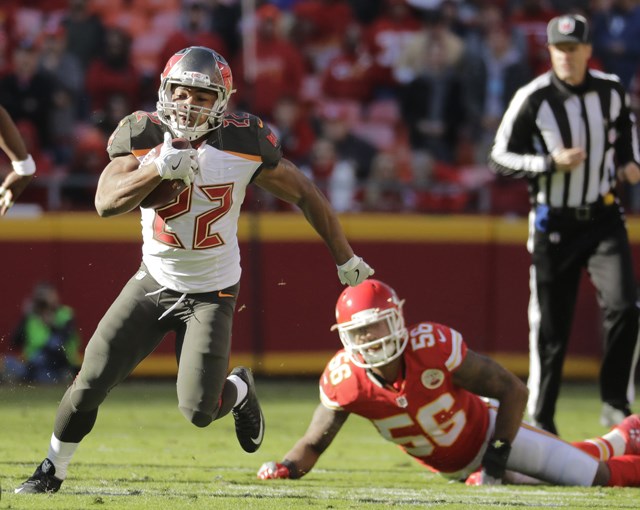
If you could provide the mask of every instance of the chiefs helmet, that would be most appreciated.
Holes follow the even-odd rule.
[[[233,92],[232,75],[230,67],[224,58],[215,51],[205,47],[194,46],[183,49],[172,56],[168,61],[161,75],[161,82],[158,94],[159,99],[156,106],[159,118],[163,123],[169,126],[176,136],[185,138],[192,141],[215,129],[220,126],[230,98]],[[206,108],[199,106],[186,104],[172,100],[172,89],[178,85],[207,89],[217,93],[217,99],[212,108]]]
[[[373,279],[368,279],[354,287],[348,287],[343,291],[338,299],[336,307],[336,323],[332,328],[338,330],[340,338],[353,363],[360,367],[369,368],[385,365],[400,356],[405,349],[408,339],[408,333],[404,323],[402,308],[404,301],[399,299],[396,293],[391,287],[380,281]],[[357,337],[359,328],[378,322],[384,322],[388,325],[389,334],[361,344]]]

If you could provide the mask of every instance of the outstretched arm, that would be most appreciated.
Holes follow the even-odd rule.
[[[21,136],[16,126],[6,110],[0,105],[0,147],[7,155],[11,161],[13,169],[6,177],[0,186],[0,216],[4,215],[18,198],[33,178],[35,171],[35,164],[31,156],[28,152]]]
[[[348,417],[349,412],[330,410],[320,403],[315,411],[310,424],[305,434],[284,457],[282,463],[268,462],[262,465],[257,476],[262,479],[291,478],[300,478],[309,472],[317,462],[320,456],[329,446]]]
[[[355,255],[346,237],[336,214],[323,194],[292,162],[283,158],[275,168],[268,168],[258,174],[254,182],[277,197],[300,208],[308,221],[327,245],[338,268],[341,281],[350,285],[357,285],[375,272],[361,259]]]

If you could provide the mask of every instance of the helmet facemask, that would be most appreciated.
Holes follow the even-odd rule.
[[[353,314],[351,321],[338,324],[333,327],[338,329],[340,338],[348,354],[355,365],[365,368],[372,368],[386,365],[401,355],[406,347],[408,340],[408,333],[405,327],[403,315],[400,308],[381,309],[368,309]],[[366,343],[360,343],[357,337],[360,328],[379,322],[385,322],[390,333]]]
[[[169,126],[174,134],[192,141],[219,127],[226,111],[229,99],[233,93],[231,71],[225,60],[213,50],[201,47],[192,47],[179,52],[170,59],[161,76],[161,83],[158,93],[159,100],[156,105],[159,119],[165,124]],[[173,100],[173,92],[176,86],[193,87],[207,90],[217,93],[217,98],[212,107],[208,108]]]

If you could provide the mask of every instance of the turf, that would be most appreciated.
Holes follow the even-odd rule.
[[[56,407],[65,388],[0,386],[0,482],[3,490],[0,500],[0,509],[124,509],[128,510],[149,509],[332,509],[444,508],[451,509],[490,508],[551,508],[574,509],[601,508],[637,508],[640,500],[640,489],[624,489],[536,487],[467,487],[459,483],[450,483],[422,468],[392,445],[383,441],[368,422],[353,416],[313,471],[302,480],[261,481],[256,479],[256,471],[264,461],[280,459],[305,429],[317,402],[317,386],[314,380],[274,380],[258,379],[257,384],[267,421],[265,440],[261,449],[255,454],[243,453],[236,440],[231,415],[204,429],[197,429],[186,422],[177,409],[174,382],[128,382],[116,388],[102,407],[94,430],[82,443],[70,468],[69,476],[57,495],[15,496],[12,489],[29,476],[46,453]],[[576,440],[601,434],[604,430],[598,423],[599,404],[595,384],[563,386],[557,419],[558,427],[567,440]]]

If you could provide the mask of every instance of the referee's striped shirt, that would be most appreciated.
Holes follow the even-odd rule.
[[[532,201],[536,204],[545,204],[553,208],[577,207],[595,202],[615,187],[616,168],[632,161],[640,162],[635,119],[629,108],[629,100],[617,76],[588,69],[587,78],[581,86],[571,87],[561,81],[550,71],[538,77],[517,91],[504,115],[489,157],[489,166],[498,174],[529,178]],[[586,159],[579,167],[570,172],[556,172],[551,155],[556,149],[579,147],[585,148]]]

